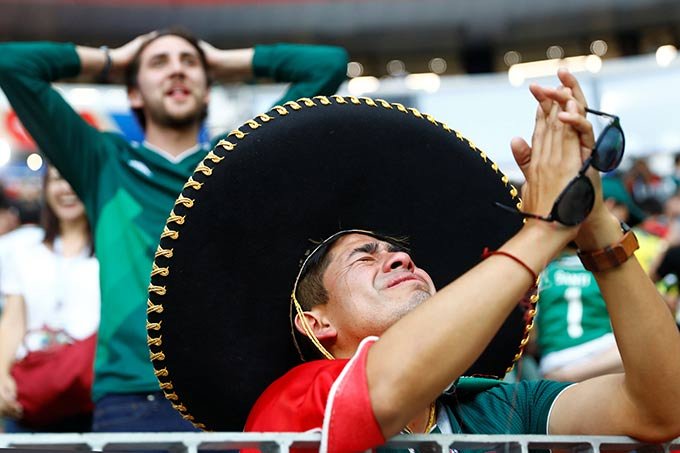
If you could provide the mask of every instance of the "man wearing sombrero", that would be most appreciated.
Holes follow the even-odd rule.
[[[151,357],[162,388],[177,410],[199,427],[212,430],[240,430],[244,424],[248,431],[322,431],[322,451],[360,451],[375,447],[399,432],[623,434],[654,442],[680,436],[680,421],[675,415],[680,399],[680,338],[669,311],[633,255],[636,237],[610,215],[602,203],[598,170],[608,171],[619,164],[623,151],[623,133],[615,116],[596,141],[584,113],[585,100],[574,77],[561,71],[562,89],[531,88],[540,103],[531,147],[520,138],[512,142],[513,153],[527,180],[520,205],[516,191],[483,152],[455,131],[416,110],[378,100],[336,97],[305,99],[276,108],[241,127],[207,157],[179,197],[159,245],[150,288],[148,328]],[[501,377],[521,355],[533,318],[537,275],[555,254],[574,239],[586,267],[594,271],[609,310],[626,372],[571,385],[545,381],[508,384],[468,376]],[[317,353],[325,358],[300,364],[300,355],[309,360]],[[287,339],[292,328],[299,348]],[[410,253],[400,238],[408,237]]]

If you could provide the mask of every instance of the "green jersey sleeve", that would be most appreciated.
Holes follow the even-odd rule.
[[[98,171],[104,153],[101,145],[106,136],[85,122],[51,85],[52,81],[75,76],[80,72],[80,61],[73,44],[38,42],[29,43],[10,43],[0,44],[0,86],[24,126],[33,138],[40,149],[72,185],[74,189],[85,203],[93,203],[87,197],[95,192],[90,189],[96,184]]]
[[[254,76],[271,78],[278,82],[292,82],[282,98],[278,100],[276,104],[280,104],[303,97],[310,97],[318,95],[331,95],[335,93],[340,85],[346,79],[347,62],[348,58],[347,53],[343,48],[331,46],[292,44],[279,43],[272,45],[256,45],[253,60]]]

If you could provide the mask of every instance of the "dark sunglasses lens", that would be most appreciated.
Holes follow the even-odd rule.
[[[616,126],[608,126],[603,132],[597,142],[593,157],[592,165],[600,171],[607,172],[611,171],[618,167],[621,161],[623,156],[625,140],[622,129]]]
[[[553,208],[553,216],[561,223],[568,226],[572,226],[580,224],[588,215],[591,211],[594,203],[594,189],[592,184],[586,176],[580,176],[572,181],[563,192]]]

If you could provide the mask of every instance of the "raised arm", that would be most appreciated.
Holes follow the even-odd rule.
[[[53,81],[77,76],[80,72],[81,62],[75,46],[71,44],[37,42],[33,43],[8,43],[0,44],[0,86],[24,126],[36,142],[40,149],[69,181],[83,199],[88,200],[84,188],[96,182],[96,177],[91,170],[97,165],[100,157],[98,153],[101,134],[85,122],[51,85]],[[99,70],[93,56],[92,71]],[[103,58],[103,52],[94,49],[97,54]]]
[[[450,383],[464,372],[483,351],[512,309],[534,283],[532,274],[514,260],[495,254],[437,293],[387,330],[368,352],[367,367],[369,393],[375,415],[385,437],[396,434],[405,424],[437,398]],[[531,212],[547,215],[559,193],[576,174],[581,164],[578,137],[571,127],[563,125],[557,118],[558,109],[555,103],[548,117],[539,109],[531,148],[521,140],[513,140],[513,151],[516,159],[525,172],[527,184],[524,194],[524,208]],[[537,273],[575,236],[577,229],[530,219],[519,233],[502,246],[502,250],[518,258]]]
[[[623,363],[624,373],[593,378],[569,388],[556,401],[550,420],[550,432],[554,434],[595,434],[627,435],[649,441],[666,441],[680,435],[680,420],[677,416],[677,408],[680,404],[680,337],[672,315],[650,279],[634,256],[620,266],[594,274],[606,303]],[[576,243],[582,251],[598,250],[619,242],[623,234],[618,221],[608,212],[601,199],[600,175],[593,171],[590,176],[596,188],[597,200],[592,212],[581,228]],[[585,131],[586,122],[584,116],[585,100],[576,80],[566,72],[562,71],[559,78],[571,90],[543,91],[548,97],[560,102],[569,101],[578,106],[578,111],[561,113],[561,119],[581,131]],[[582,134],[582,144],[593,146],[592,134]]]
[[[276,104],[281,104],[291,100],[319,95],[331,95],[335,93],[340,85],[346,79],[347,55],[345,50],[339,47],[295,44],[276,44],[274,45],[259,45],[255,47],[253,59],[253,67],[254,75],[258,77],[269,77],[278,82],[290,82],[291,84],[282,98],[278,100]]]
[[[346,77],[347,57],[346,51],[340,47],[313,45],[288,44],[260,45],[253,48],[239,49],[219,49],[202,40],[201,46],[205,54],[213,76],[218,81],[226,82],[249,79],[253,76],[270,78],[278,82],[290,82],[291,85],[277,104],[303,97],[334,94]]]
[[[666,441],[680,435],[680,422],[677,416],[677,408],[680,402],[680,336],[671,313],[649,277],[644,272],[636,258],[632,257],[621,266],[594,274],[606,303],[623,363],[624,373],[593,378],[568,389],[556,402],[550,421],[551,434],[600,434],[627,435],[649,441]],[[605,211],[593,213],[578,240],[581,250],[596,250],[618,242],[623,237],[618,221]]]

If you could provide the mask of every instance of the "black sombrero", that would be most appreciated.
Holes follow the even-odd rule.
[[[301,361],[290,334],[289,299],[301,261],[314,244],[344,229],[360,229],[409,238],[414,263],[428,271],[439,289],[479,262],[484,248],[496,249],[521,227],[520,217],[496,208],[492,203],[518,204],[517,191],[491,161],[467,139],[430,116],[383,100],[335,96],[304,99],[279,106],[236,129],[209,153],[186,184],[164,229],[153,265],[147,323],[151,358],[162,389],[182,415],[204,430],[241,431],[252,404],[269,384]],[[502,377],[519,356],[527,338],[534,309],[520,304],[468,374]]]

